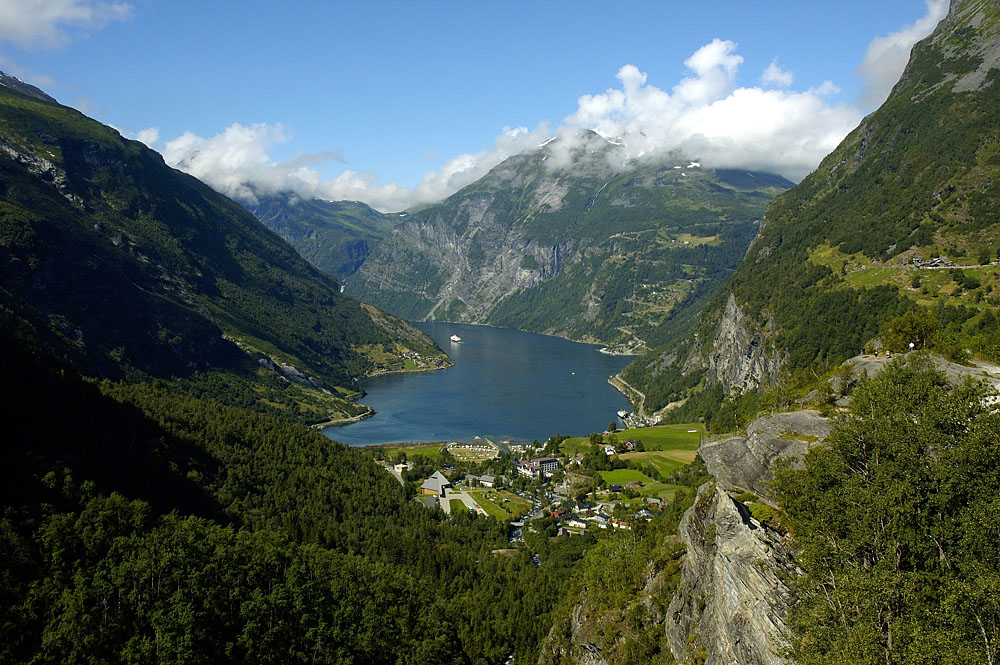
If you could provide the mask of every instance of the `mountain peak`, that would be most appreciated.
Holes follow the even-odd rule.
[[[40,89],[4,72],[0,71],[0,84],[25,96],[41,101],[55,104],[59,102],[45,93]]]

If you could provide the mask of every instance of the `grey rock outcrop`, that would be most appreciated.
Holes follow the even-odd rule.
[[[967,378],[978,381],[986,381],[995,391],[1000,391],[1000,365],[985,361],[977,360],[970,361],[971,366],[961,365],[947,360],[937,355],[931,355],[930,358],[936,368],[947,376],[950,382],[957,383]],[[847,362],[855,374],[863,374],[870,377],[876,375],[882,371],[891,360],[883,356],[867,354],[849,359]]]
[[[767,484],[773,477],[773,464],[775,460],[785,457],[803,458],[811,446],[826,438],[830,431],[830,421],[814,410],[804,410],[777,414],[760,418],[749,425],[745,436],[735,436],[716,442],[704,444],[699,448],[699,454],[720,486],[727,488],[740,488],[764,496],[767,492]]]
[[[784,359],[761,331],[757,331],[742,310],[734,295],[730,294],[717,328],[707,360],[708,378],[722,385],[727,394],[735,388],[745,392],[766,384],[779,373],[784,365]]]
[[[683,562],[680,588],[669,606],[666,632],[671,651],[680,662],[691,656],[707,665],[777,665],[787,663],[781,652],[787,638],[786,616],[796,597],[784,580],[798,573],[787,537],[756,521],[742,505],[712,483],[706,483],[699,490],[696,502],[680,522],[679,534],[688,551]]]

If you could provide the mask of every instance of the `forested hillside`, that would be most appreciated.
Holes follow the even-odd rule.
[[[352,410],[337,394],[350,394],[353,380],[380,369],[403,369],[405,352],[420,353],[428,365],[444,363],[443,355],[421,331],[339,294],[335,280],[312,267],[246,211],[197,180],[167,167],[157,153],[56,102],[0,85],[0,287],[5,325],[19,337],[40,345],[86,374],[112,378],[162,378],[196,382],[207,373],[221,372],[253,382],[294,381],[299,392],[312,391],[319,409],[334,413]]]
[[[407,498],[401,485],[367,456],[289,422],[172,392],[162,385],[112,383],[81,378],[6,338],[12,357],[0,370],[3,385],[18,385],[4,405],[15,417],[6,421],[0,498],[0,661],[51,663],[202,663],[206,662],[315,663],[501,663],[511,652],[527,663],[547,628],[547,614],[561,593],[566,569],[538,569],[523,550],[513,557],[490,554],[506,544],[505,529],[498,522],[469,515],[450,519]]]

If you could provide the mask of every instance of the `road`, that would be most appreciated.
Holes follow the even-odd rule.
[[[611,383],[617,388],[628,396],[627,390],[622,390],[622,387],[639,396],[638,408],[636,410],[637,415],[642,419],[646,421],[646,416],[644,410],[645,394],[638,390],[622,379],[620,373],[611,378]],[[616,383],[621,385],[616,385]]]

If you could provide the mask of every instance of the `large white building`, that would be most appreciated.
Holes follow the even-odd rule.
[[[559,467],[559,461],[552,457],[542,457],[529,460],[522,460],[517,465],[518,472],[529,477],[536,478],[540,476],[551,477]]]

